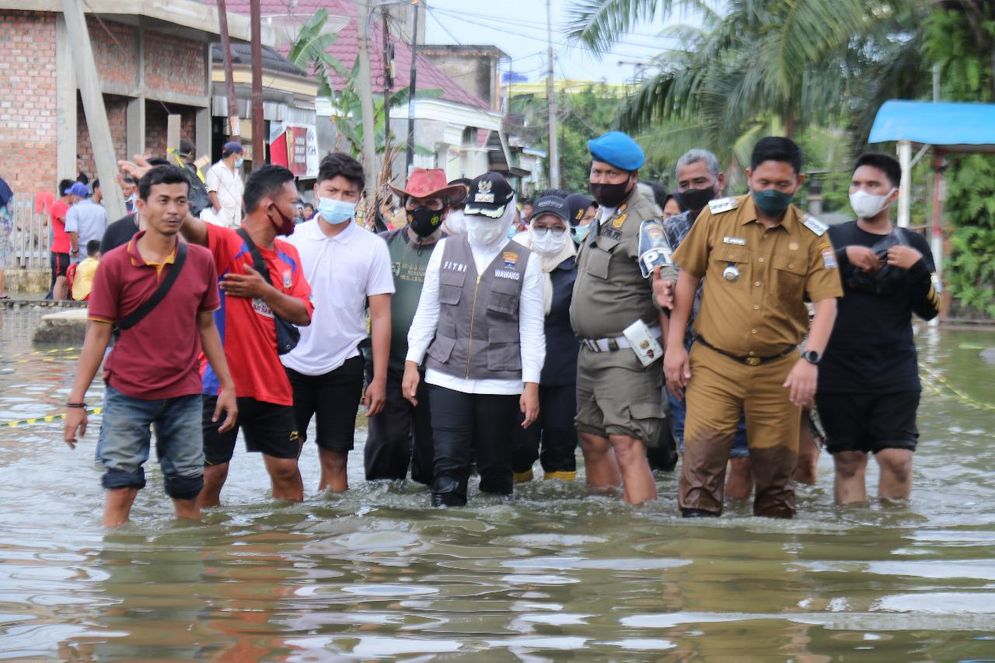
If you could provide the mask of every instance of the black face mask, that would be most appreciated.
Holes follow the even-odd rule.
[[[715,196],[714,186],[703,189],[689,189],[683,192],[676,192],[675,196],[679,204],[682,208],[696,213],[703,209]]]
[[[276,210],[278,216],[281,221],[281,224],[274,223],[272,218],[269,219],[271,223],[277,231],[277,235],[289,235],[293,233],[295,224],[294,221],[294,217],[287,216],[283,212],[277,205],[273,204],[270,206]]]
[[[435,211],[425,207],[420,207],[407,211],[407,218],[409,226],[418,237],[424,238],[429,236],[437,230],[441,224],[442,220],[442,210]]]
[[[617,184],[599,184],[591,183],[590,188],[593,196],[601,206],[612,208],[618,207],[621,203],[625,201],[630,191],[630,181],[626,180],[625,182]]]

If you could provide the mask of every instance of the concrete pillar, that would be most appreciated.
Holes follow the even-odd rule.
[[[72,51],[65,20],[62,15],[57,15],[56,20],[56,179],[75,179],[77,175],[77,141],[78,129],[77,106],[77,82],[74,68]]]
[[[211,156],[211,140],[212,136],[211,125],[211,113],[209,108],[200,108],[196,110],[195,120],[196,142],[196,153],[198,157],[204,155]]]
[[[131,159],[136,154],[144,154],[146,147],[146,99],[143,95],[128,101],[126,122],[127,138],[127,158]]]
[[[103,185],[104,198],[103,203],[109,218],[118,219],[126,214],[124,199],[116,180],[118,171],[112,137],[100,84],[99,76],[85,18],[81,0],[61,0],[70,46],[73,52],[73,63],[78,80],[99,179]]]

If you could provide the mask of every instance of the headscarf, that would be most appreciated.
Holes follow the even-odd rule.
[[[559,253],[549,256],[537,253],[541,260],[544,279],[544,311],[547,316],[551,312],[553,290],[551,272],[559,266],[563,261],[576,256],[576,246],[568,234]],[[532,229],[531,224],[528,231],[516,235],[512,240],[532,250]]]
[[[470,247],[484,250],[491,250],[505,243],[508,239],[508,232],[514,222],[516,210],[516,200],[514,196],[506,205],[504,212],[501,217],[494,219],[479,215],[464,215]],[[495,235],[493,240],[485,243],[478,243],[469,232],[471,226],[478,223],[497,224],[500,226],[500,233]]]

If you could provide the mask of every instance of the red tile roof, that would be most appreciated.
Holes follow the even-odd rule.
[[[341,62],[346,70],[351,71],[358,53],[357,5],[349,0],[260,0],[261,16],[299,16],[305,20],[321,7],[329,12],[331,22],[336,17],[347,17],[348,21],[327,51]],[[424,57],[417,55],[417,90],[442,90],[441,99],[474,108],[489,110],[488,102],[464,88]],[[384,84],[383,45],[382,23],[377,15],[371,23],[370,62],[373,93],[382,93]],[[408,87],[412,53],[409,45],[393,34],[389,36],[394,46],[394,92]],[[227,0],[227,10],[249,15],[249,0]],[[331,75],[333,85],[338,91],[344,84],[344,80],[333,71]],[[286,46],[277,49],[284,55],[290,48]],[[207,4],[215,4],[210,0],[202,0]]]

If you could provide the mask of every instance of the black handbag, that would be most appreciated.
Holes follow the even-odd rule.
[[[287,354],[296,347],[300,339],[300,331],[298,327],[282,318],[273,311],[276,333],[276,347],[279,355]],[[269,285],[273,285],[267,268],[261,254],[249,235],[243,228],[239,228],[237,232],[246,244],[252,257],[254,268]]]

